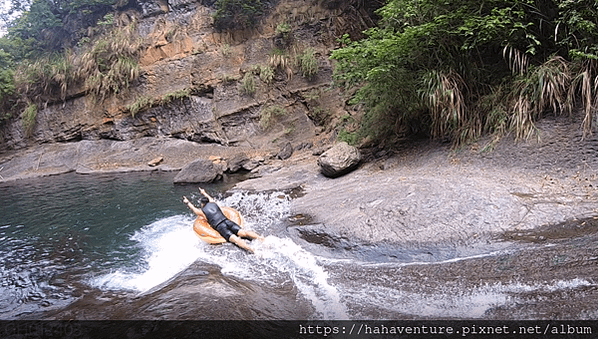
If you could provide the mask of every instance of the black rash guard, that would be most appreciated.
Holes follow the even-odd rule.
[[[210,203],[205,204],[202,210],[205,215],[208,222],[213,228],[215,228],[222,222],[227,219],[217,204],[212,202],[208,202]]]

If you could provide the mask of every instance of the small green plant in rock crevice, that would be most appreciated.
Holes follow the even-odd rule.
[[[271,66],[267,65],[263,66],[262,64],[259,69],[259,73],[260,81],[261,79],[264,83],[269,84],[273,81],[274,77],[274,70]]]
[[[186,98],[190,96],[192,91],[188,88],[183,89],[175,91],[165,94],[161,99],[160,104],[165,105],[163,104],[167,104],[176,100],[181,100]]]
[[[154,106],[155,100],[149,97],[145,96],[138,98],[134,103],[129,105],[125,107],[125,111],[130,113],[133,118],[136,114],[142,111],[144,111]]]
[[[252,71],[248,71],[244,76],[241,81],[241,88],[243,92],[249,95],[253,95],[256,91],[256,86],[254,78],[254,75]]]
[[[30,136],[32,134],[35,124],[38,111],[38,108],[36,104],[30,103],[29,103],[25,109],[22,115],[22,122],[23,128],[26,134]]]
[[[308,48],[298,56],[298,60],[300,69],[304,77],[311,79],[318,73],[318,63],[317,59],[315,55],[315,50],[312,48]]]
[[[281,48],[287,48],[291,43],[291,36],[292,38],[291,32],[291,28],[290,24],[286,23],[281,23],[277,25],[275,33],[276,33],[274,40],[275,45]]]
[[[152,98],[148,96],[143,96],[139,98],[133,103],[125,107],[124,111],[130,113],[133,118],[138,113],[149,109],[153,107],[165,105],[170,103],[176,100],[182,100],[190,96],[193,90],[186,88],[184,89],[178,90],[168,93],[157,99]]]
[[[232,47],[228,44],[227,43],[223,44],[221,48],[221,52],[224,57],[230,57],[232,53],[231,48]]]
[[[272,124],[276,117],[286,115],[286,111],[281,105],[273,105],[267,106],[262,109],[260,119],[260,123],[263,128],[266,129],[270,128]]]
[[[278,34],[282,35],[282,37],[286,39],[289,37],[291,30],[291,26],[287,23],[281,23],[277,25],[275,33]]]

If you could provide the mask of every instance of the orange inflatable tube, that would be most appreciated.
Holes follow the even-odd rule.
[[[193,229],[200,239],[210,244],[219,244],[227,242],[218,232],[209,225],[205,216],[201,215],[202,216],[198,216],[194,223]],[[244,226],[244,220],[240,213],[236,210],[230,207],[221,207],[222,211],[226,217],[237,224],[242,227]]]

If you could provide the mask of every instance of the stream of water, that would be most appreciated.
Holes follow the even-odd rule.
[[[406,319],[422,317],[443,318],[597,318],[598,311],[597,293],[598,287],[595,278],[598,247],[596,240],[597,226],[574,237],[545,242],[501,242],[468,256],[450,257],[432,261],[400,260],[371,255],[372,260],[348,253],[336,257],[288,233],[291,196],[285,192],[223,194],[234,181],[205,186],[217,199],[220,204],[237,208],[245,217],[246,227],[266,236],[265,242],[252,242],[257,254],[251,255],[229,244],[215,246],[202,243],[192,230],[194,216],[181,201],[183,194],[196,202],[199,196],[196,186],[172,185],[173,173],[152,173],[97,176],[68,175],[0,184],[0,319]]]

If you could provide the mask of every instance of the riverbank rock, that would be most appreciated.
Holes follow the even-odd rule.
[[[249,157],[247,155],[243,154],[237,154],[235,155],[229,159],[227,159],[227,165],[228,163],[227,171],[230,173],[235,173],[242,169],[245,164],[250,161]]]
[[[289,142],[287,142],[281,149],[277,156],[280,160],[285,160],[291,157],[293,153],[294,150],[292,144]]]
[[[361,155],[359,151],[356,147],[348,145],[346,142],[340,142],[318,157],[318,164],[320,167],[321,173],[327,177],[334,178],[341,176],[348,173],[357,168],[361,160]]]
[[[222,168],[213,162],[209,160],[201,158],[194,161],[182,168],[180,172],[176,175],[174,179],[174,183],[207,183],[215,181],[222,177]]]
[[[159,165],[164,159],[161,155],[160,157],[155,158],[148,162],[148,166],[153,167],[155,167]]]

